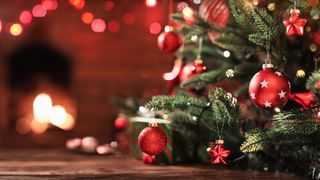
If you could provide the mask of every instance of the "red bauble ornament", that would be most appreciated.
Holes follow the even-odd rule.
[[[229,6],[228,5],[227,0],[203,0],[199,8],[199,13],[202,18],[212,24],[219,27],[224,27],[227,25],[230,14]]]
[[[290,18],[283,21],[284,26],[286,26],[286,32],[287,36],[296,35],[303,35],[304,33],[304,26],[306,25],[307,21],[307,19],[305,19],[299,18],[300,11],[296,9],[292,9],[290,13]]]
[[[314,97],[312,93],[310,92],[302,92],[300,93],[294,93],[291,95],[291,99],[298,103],[300,105],[305,109],[312,108],[315,106],[314,101]]]
[[[191,78],[192,76],[200,74],[206,70],[207,68],[208,67],[204,66],[201,60],[195,60],[195,62],[193,63],[187,63],[183,68],[180,74],[180,82],[183,82]]]
[[[208,152],[211,157],[211,164],[222,164],[226,165],[226,159],[230,154],[230,150],[228,150],[224,149],[224,144],[223,140],[217,140],[216,142],[216,146],[214,148],[210,148],[210,150]]]
[[[156,156],[154,155],[149,155],[145,153],[142,153],[142,161],[146,164],[154,164],[156,161]]]
[[[143,152],[149,155],[154,155],[161,154],[164,149],[165,149],[167,141],[166,135],[161,128],[160,128],[155,125],[151,125],[151,126],[144,128],[140,133],[138,137],[138,142],[139,146],[142,151]]]
[[[179,35],[172,31],[168,31],[170,32],[162,32],[158,37],[158,47],[163,51],[168,53],[172,53],[176,51],[181,47],[182,43],[182,41]]]
[[[255,105],[263,109],[269,110],[282,107],[286,104],[289,99],[291,90],[290,83],[280,72],[274,70],[272,64],[264,64],[263,68],[264,69],[254,75],[250,82],[249,87],[249,94],[250,98]]]
[[[127,127],[127,119],[123,117],[119,116],[116,120],[115,118],[114,124],[114,127],[119,130],[123,130],[124,129]]]

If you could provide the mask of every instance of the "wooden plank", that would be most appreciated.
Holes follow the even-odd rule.
[[[233,170],[203,165],[190,165],[168,166],[164,166],[146,165],[128,156],[120,155],[107,156],[85,155],[64,150],[52,149],[0,149],[0,174],[1,178],[14,179],[75,179],[82,178],[86,179],[99,178],[122,179],[173,179],[171,178],[180,179],[247,179],[277,179],[281,178],[282,180],[291,179],[304,179],[301,177],[293,176],[288,174],[276,173],[268,173],[252,171],[247,171]]]

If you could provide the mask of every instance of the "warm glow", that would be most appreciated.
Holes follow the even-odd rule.
[[[157,0],[145,0],[145,3],[147,7],[155,7],[157,4]]]
[[[91,29],[95,32],[104,32],[106,27],[106,24],[104,20],[99,18],[97,19],[95,19],[91,24]]]
[[[32,20],[32,15],[30,11],[25,11],[21,12],[19,19],[22,24],[30,24]]]
[[[23,26],[22,28],[21,24],[17,23],[13,24],[12,24],[10,28],[10,31],[11,35],[15,36],[19,36],[23,31]]]
[[[156,22],[155,22],[151,24],[149,28],[151,34],[159,34],[161,31],[162,27],[160,23]]]
[[[44,6],[46,10],[56,10],[58,8],[58,4],[57,0],[42,0],[41,2],[42,6]]]
[[[49,114],[51,113],[52,105],[52,101],[51,97],[47,94],[46,94],[42,93],[44,94],[39,94],[35,99],[33,103],[33,107],[34,117],[38,122],[48,122],[49,120]]]
[[[18,121],[17,121],[15,126],[18,133],[23,134],[28,134],[26,133],[30,132],[31,128],[31,125],[29,120],[27,119],[18,119]]]
[[[0,33],[2,30],[2,21],[0,19]]]
[[[75,7],[76,9],[80,9],[84,8],[85,4],[85,0],[69,0],[69,3]]]
[[[32,10],[32,15],[35,17],[45,17],[47,13],[47,11],[44,6],[39,4],[39,5],[34,6]]]
[[[67,113],[64,107],[59,105],[54,106],[51,110],[51,111],[49,115],[49,119],[50,123],[58,127],[59,127],[65,124],[67,120]]]
[[[31,125],[31,127],[32,131],[38,134],[44,133],[47,129],[48,127],[48,123],[43,123],[39,122],[36,120],[32,120]]]
[[[93,14],[89,12],[86,12],[82,14],[82,19],[83,23],[87,24],[91,24],[91,22],[92,22],[94,18]]]
[[[135,19],[134,15],[130,13],[126,13],[125,15],[124,13],[123,20],[125,24],[130,24],[134,23]]]
[[[185,20],[188,24],[190,24],[194,23],[195,19],[194,15],[194,11],[189,7],[185,7],[182,11],[183,16]]]

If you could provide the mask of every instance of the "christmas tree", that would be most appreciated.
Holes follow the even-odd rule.
[[[182,3],[178,4],[178,13],[171,15],[174,30],[168,29],[159,36],[158,43],[160,49],[170,53],[174,52],[177,58],[172,72],[164,75],[170,86],[170,95],[156,96],[145,107],[154,111],[162,111],[166,112],[171,127],[182,134],[188,134],[196,141],[195,146],[216,141],[215,145],[208,149],[208,153],[212,156],[212,164],[220,164],[237,165],[251,169],[292,172],[305,175],[309,175],[313,178],[320,178],[320,108],[320,97],[319,88],[320,72],[317,67],[320,32],[319,26],[320,10],[320,2],[316,0],[292,0],[288,1],[266,0],[203,0],[199,6]]]

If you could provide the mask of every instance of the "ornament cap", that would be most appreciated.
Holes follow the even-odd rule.
[[[158,125],[155,121],[151,121],[151,123],[150,121],[148,126],[151,127],[158,127]]]
[[[197,59],[193,61],[195,62],[194,63],[198,65],[203,64],[203,60],[201,59]]]
[[[217,145],[223,145],[224,144],[224,140],[218,139],[220,140],[216,140],[215,143]]]
[[[263,66],[263,69],[269,68],[273,69],[271,68],[274,68],[274,65],[270,63],[265,63],[267,64],[263,64],[262,68]]]
[[[300,14],[300,10],[298,9],[291,9],[290,12],[290,14],[295,13],[296,14]]]

